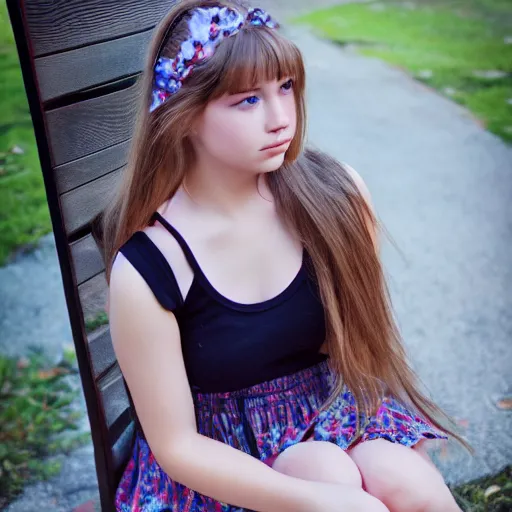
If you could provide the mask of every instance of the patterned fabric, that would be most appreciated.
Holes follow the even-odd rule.
[[[317,440],[332,442],[345,450],[359,442],[381,438],[410,447],[423,439],[446,439],[445,435],[437,430],[423,419],[409,411],[395,399],[385,397],[376,415],[368,418],[360,416],[362,427],[357,431],[357,413],[353,396],[347,388],[325,412],[318,413],[319,406],[327,397],[335,381],[326,361],[303,371],[231,393],[193,394],[198,431],[202,434],[249,453],[267,463],[271,463],[280,452],[304,439],[306,434]],[[143,434],[139,430],[136,437],[131,458],[124,472],[116,493],[116,510],[120,512],[205,512],[243,512],[240,508],[221,503],[198,493],[170,479],[160,467],[152,454]]]
[[[245,23],[256,26],[264,26],[270,28],[277,28],[278,24],[264,11],[258,7],[250,9],[245,19],[241,13],[228,7],[212,7],[193,9],[189,23],[190,37],[181,44],[180,50],[174,59],[163,57],[158,58],[154,68],[154,83],[150,113],[154,110],[180,89],[184,80],[188,77],[195,65],[199,64],[213,55],[215,49],[222,40],[238,33]]]

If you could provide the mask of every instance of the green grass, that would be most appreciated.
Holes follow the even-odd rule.
[[[458,503],[465,512],[510,512],[512,509],[512,466],[509,466],[496,475],[480,479],[460,486],[452,490],[453,493]]]
[[[0,266],[9,261],[9,256],[18,249],[32,246],[43,235],[52,230],[43,181],[29,109],[23,82],[17,53],[5,2],[0,4]],[[16,146],[22,149],[23,154],[12,154],[11,149]]]
[[[76,367],[76,356],[73,348],[66,350],[57,365],[51,363],[41,347],[32,347],[31,352],[28,356],[20,359],[0,355],[0,510],[18,496],[26,485],[55,476],[61,471],[62,458],[76,448],[90,442],[90,432],[79,432],[84,413],[75,406],[80,392],[69,382],[69,377],[78,374]]]
[[[97,314],[91,318],[85,318],[85,328],[87,333],[92,332],[98,328],[109,323],[109,319],[107,313],[104,311],[102,311]]]
[[[505,37],[512,37],[512,3],[508,0],[418,0],[411,2],[386,0],[377,2],[339,5],[332,8],[316,11],[298,18],[293,21],[310,25],[320,34],[340,44],[353,44],[365,55],[377,57],[406,70],[414,76],[464,105],[478,117],[486,128],[507,141],[512,141],[512,92],[512,44],[505,44]],[[482,78],[473,74],[480,71],[500,71],[506,76],[495,78]]]

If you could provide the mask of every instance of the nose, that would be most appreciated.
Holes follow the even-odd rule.
[[[279,133],[287,129],[290,123],[290,115],[287,108],[287,99],[286,97],[275,95],[267,104],[267,118],[266,123],[268,132],[273,133]]]

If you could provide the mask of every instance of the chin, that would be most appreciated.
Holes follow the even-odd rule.
[[[277,170],[283,165],[285,158],[285,153],[283,153],[267,159],[262,163],[260,172],[272,172]]]

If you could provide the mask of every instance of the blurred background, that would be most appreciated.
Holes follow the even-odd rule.
[[[377,215],[388,233],[382,236],[382,256],[397,318],[411,361],[429,393],[458,423],[460,430],[477,451],[473,457],[456,445],[440,446],[432,455],[465,512],[503,512],[512,510],[512,205],[512,2],[508,0],[438,0],[341,2],[325,0],[266,0],[256,3],[274,15],[303,52],[308,72],[309,142],[356,168],[368,185]],[[42,175],[28,105],[6,5],[0,3],[0,509],[15,512],[50,510],[87,512],[98,509],[98,493],[90,433]],[[108,322],[101,310],[85,320],[89,332]]]

